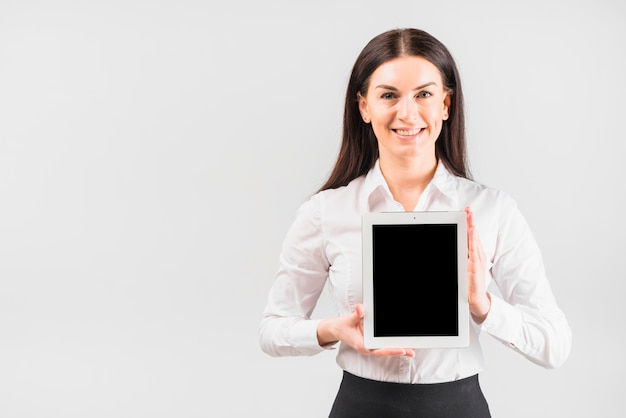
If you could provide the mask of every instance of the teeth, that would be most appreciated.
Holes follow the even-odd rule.
[[[404,136],[409,136],[418,134],[421,130],[421,128],[417,128],[419,129],[407,130],[399,130],[401,129],[396,130],[397,133]]]

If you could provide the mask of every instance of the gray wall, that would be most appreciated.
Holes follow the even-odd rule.
[[[622,402],[624,323],[624,187],[623,183],[626,8],[623,2],[607,0],[497,2],[436,1],[272,1],[208,2],[197,0],[29,1],[0,1],[0,415],[6,417],[162,417],[259,416],[313,418],[327,415],[341,376],[332,352],[309,358],[269,358],[258,349],[257,328],[278,261],[280,245],[297,207],[321,185],[333,163],[339,145],[343,96],[350,69],[360,49],[377,33],[396,27],[415,26],[431,32],[451,48],[463,76],[467,107],[469,146],[474,178],[514,195],[537,236],[556,297],[571,322],[575,340],[569,361],[559,370],[544,370],[485,337],[487,364],[481,383],[496,417],[609,416]]]

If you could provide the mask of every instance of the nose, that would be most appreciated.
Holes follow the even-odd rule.
[[[410,97],[405,97],[399,102],[398,116],[400,120],[413,121],[417,119],[418,113],[418,104],[413,97],[409,96]]]

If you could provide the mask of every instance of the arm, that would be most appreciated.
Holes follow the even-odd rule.
[[[317,354],[325,349],[318,344],[316,331],[319,320],[311,320],[311,316],[328,276],[329,263],[325,256],[320,214],[320,205],[318,199],[314,197],[300,207],[283,243],[280,259],[280,265],[268,298],[260,328],[260,344],[263,351],[272,356],[292,356]]]
[[[363,328],[362,324],[364,313],[364,307],[361,303],[355,307],[355,311],[350,314],[340,317],[325,319],[318,324],[317,333],[318,340],[320,345],[334,344],[339,341],[350,346],[362,355],[389,356],[400,356],[415,357],[415,349],[409,349],[398,348],[368,349],[363,346]]]
[[[393,349],[367,350],[363,345],[363,332],[362,328],[363,306],[359,304],[352,313],[343,316],[319,320],[310,318],[327,279],[330,264],[326,256],[324,234],[321,220],[320,197],[314,197],[300,208],[283,244],[280,260],[280,267],[271,290],[260,328],[260,342],[262,350],[271,356],[291,356],[316,354],[340,341],[350,346],[363,355],[399,355],[414,356],[414,350],[397,348]]]
[[[557,305],[546,276],[540,251],[526,221],[513,202],[509,201],[503,216],[499,223],[492,270],[493,278],[501,293],[502,298],[489,294],[490,306],[485,317],[478,320],[483,330],[535,363],[547,368],[556,368],[563,364],[569,354],[571,346],[571,331],[564,314]]]
[[[468,238],[468,300],[470,312],[475,322],[479,324],[485,320],[491,307],[491,297],[487,291],[486,286],[485,274],[486,268],[486,256],[481,244],[470,207],[465,207],[466,214]]]

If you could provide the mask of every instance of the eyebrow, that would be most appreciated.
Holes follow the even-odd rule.
[[[375,87],[377,88],[375,89],[385,89],[395,91],[399,90],[398,89],[392,86],[386,85],[379,85]],[[412,90],[419,90],[432,85],[437,85],[437,83],[433,82],[428,82],[428,83],[418,86]]]

